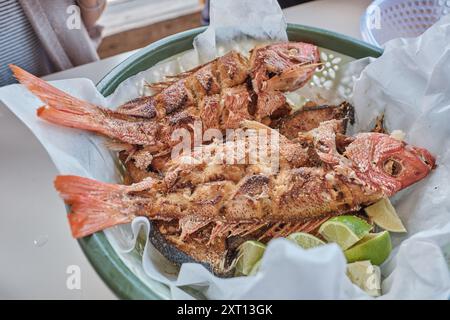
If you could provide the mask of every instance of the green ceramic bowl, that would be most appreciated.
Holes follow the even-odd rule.
[[[163,290],[161,284],[155,282],[148,285],[142,281],[123,263],[107,240],[102,231],[91,236],[79,240],[80,245],[91,263],[100,276],[119,298],[130,299],[164,299],[168,297],[168,290]],[[134,75],[151,67],[160,61],[192,48],[193,38],[206,29],[198,28],[173,35],[158,41],[144,48],[120,64],[101,80],[97,87],[104,96],[111,95],[121,82]],[[289,24],[288,29],[289,40],[310,42],[322,47],[338,52],[357,59],[369,56],[378,57],[382,54],[382,49],[354,39],[332,32],[315,28]]]

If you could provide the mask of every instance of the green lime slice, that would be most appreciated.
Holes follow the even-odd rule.
[[[238,252],[238,256],[236,264],[235,274],[238,276],[243,275],[249,275],[255,265],[262,257],[266,248],[266,245],[260,242],[251,240],[245,242],[239,247]]]
[[[301,247],[305,249],[307,249],[319,246],[325,244],[325,242],[318,238],[310,234],[301,232],[298,232],[290,234],[290,235],[286,238],[294,242]]]
[[[359,238],[361,238],[369,233],[370,230],[372,230],[373,226],[371,225],[366,221],[356,216],[350,215],[344,215],[336,217],[335,217],[327,221],[333,221],[340,222],[344,224],[350,228]]]
[[[392,250],[392,246],[390,236],[388,231],[382,231],[384,232],[370,234],[366,235],[362,240],[352,247],[344,252],[348,262],[352,262],[365,260],[369,260],[374,265],[381,265],[389,256]]]
[[[329,242],[335,242],[344,250],[349,248],[363,238],[373,227],[364,220],[355,216],[340,216],[331,219],[322,224],[319,229],[319,233]]]

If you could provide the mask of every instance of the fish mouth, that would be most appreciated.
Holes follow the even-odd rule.
[[[434,156],[428,151],[422,148],[416,147],[410,147],[410,151],[414,154],[431,170],[435,168],[436,168],[436,160]]]

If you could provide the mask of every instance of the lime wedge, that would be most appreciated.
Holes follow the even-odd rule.
[[[341,216],[335,217],[327,221],[334,221],[342,223],[349,227],[359,238],[361,238],[369,233],[370,230],[372,230],[373,226],[368,223],[364,220],[356,216],[350,215],[343,215]]]
[[[348,264],[347,267],[347,275],[352,282],[359,287],[368,294],[375,297],[381,295],[381,274],[379,266],[374,266],[367,260],[365,261],[360,261]]]
[[[307,249],[319,246],[325,244],[325,242],[318,238],[314,236],[307,233],[300,232],[296,232],[289,235],[287,238],[288,239],[294,242],[301,247],[305,249]]]
[[[248,275],[251,276],[251,275],[255,275],[259,270],[261,263],[262,259],[259,259],[261,260],[257,260],[259,261],[255,263],[255,264]]]
[[[238,256],[236,264],[235,274],[238,276],[241,275],[249,275],[255,265],[262,257],[266,248],[266,245],[260,242],[251,240],[245,242],[239,247],[238,252]]]
[[[352,247],[344,252],[345,255],[349,263],[357,261],[368,260],[374,265],[380,265],[389,257],[392,247],[390,236],[388,231],[382,231],[384,232],[370,234],[366,235],[362,240]]]
[[[407,232],[390,201],[388,198],[383,198],[383,199],[370,206],[364,209],[365,211],[372,221],[380,227],[385,230],[395,232]]]
[[[338,244],[344,250],[349,248],[360,240],[366,235],[367,235],[372,228],[372,226],[362,219],[355,216],[340,216],[331,219],[322,224],[318,232],[329,242],[334,242]]]

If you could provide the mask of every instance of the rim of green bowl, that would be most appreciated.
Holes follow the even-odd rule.
[[[125,264],[116,253],[102,231],[91,236],[80,239],[79,243],[84,253],[96,271],[107,285],[120,299],[162,299],[167,298],[160,293],[153,290],[138,278]],[[141,71],[146,70],[158,62],[176,54],[193,48],[192,43],[195,36],[204,31],[207,27],[200,27],[172,35],[155,42],[142,49],[112,69],[97,85],[97,89],[105,96],[111,94],[121,82]],[[382,49],[359,40],[327,30],[295,24],[288,24],[287,32],[290,40],[310,42],[327,49],[333,50],[357,59],[369,56],[377,58],[383,53]]]

